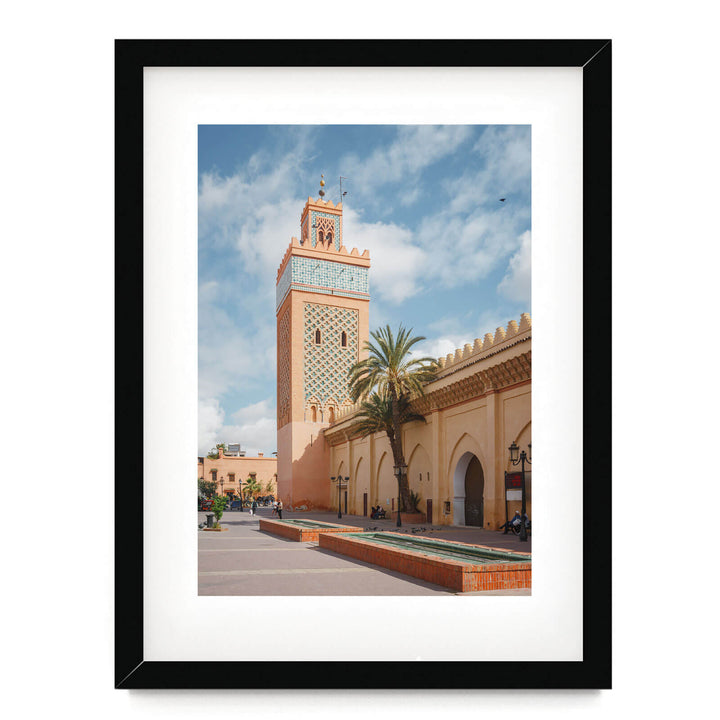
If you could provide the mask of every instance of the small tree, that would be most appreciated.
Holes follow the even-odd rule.
[[[227,447],[225,443],[218,443],[215,447],[208,452],[207,457],[211,459],[219,459],[219,449],[222,448],[224,453],[227,451]]]
[[[218,496],[216,495],[213,499],[211,508],[216,518],[215,527],[219,527],[220,521],[227,504],[228,500],[227,496]]]
[[[203,497],[208,498],[212,497],[215,493],[217,488],[217,483],[210,480],[205,480],[199,477],[198,482],[198,490],[199,494]]]
[[[420,494],[410,489],[410,508],[411,512],[419,512],[419,507],[422,499]]]

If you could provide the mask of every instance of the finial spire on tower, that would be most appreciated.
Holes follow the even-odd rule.
[[[323,189],[325,185],[324,176],[325,175],[321,174],[321,177],[319,195],[320,197],[324,197],[325,193]]]

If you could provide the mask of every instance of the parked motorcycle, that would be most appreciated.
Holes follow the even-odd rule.
[[[519,522],[511,525],[511,530],[515,535],[519,536],[521,532],[521,523]],[[531,523],[530,519],[525,521],[526,530],[527,534],[530,534],[531,527]]]

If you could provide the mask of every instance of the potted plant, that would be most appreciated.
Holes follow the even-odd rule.
[[[216,495],[213,499],[211,509],[215,516],[216,520],[213,528],[207,528],[210,529],[221,530],[220,526],[220,522],[228,501],[227,496],[220,496]]]

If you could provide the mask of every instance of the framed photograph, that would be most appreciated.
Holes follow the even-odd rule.
[[[609,688],[611,684],[611,44],[609,40],[483,41],[117,41],[116,46],[116,688]],[[399,406],[387,383],[363,385],[364,341],[395,343],[402,326],[422,336],[406,358],[428,366],[412,381],[401,432],[391,433]],[[367,402],[386,414],[364,435],[358,420],[371,415]]]

